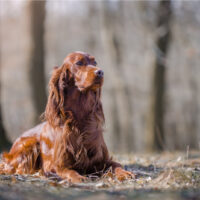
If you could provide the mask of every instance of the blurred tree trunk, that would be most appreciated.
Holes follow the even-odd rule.
[[[39,121],[39,117],[44,110],[46,101],[44,67],[44,28],[45,6],[45,1],[34,1],[20,1],[15,4],[6,0],[2,2],[3,10],[1,27],[1,68],[1,88],[1,105],[4,127],[9,138],[13,141],[21,134],[35,125]]]
[[[1,107],[1,101],[0,104],[0,151],[5,150],[3,149],[8,149],[11,145],[10,141],[7,139],[5,130],[3,124],[2,116]]]
[[[1,54],[0,55],[0,151],[5,150],[3,149],[8,149],[11,145],[10,141],[8,140],[6,136],[6,132],[3,124],[2,114],[1,105],[2,107],[1,100]],[[2,28],[1,17],[0,15],[0,28]],[[0,45],[1,43],[1,31],[0,33]],[[0,5],[0,10],[1,8],[1,3]],[[1,45],[0,47],[1,49]],[[1,53],[1,50],[0,52]]]
[[[152,115],[152,127],[151,134],[149,135],[147,143],[148,143],[148,149],[155,150],[163,150],[165,147],[164,119],[165,101],[165,88],[166,82],[165,78],[166,60],[167,51],[169,46],[170,40],[170,30],[171,8],[171,2],[169,1],[160,1],[158,8],[157,25],[157,30],[158,32],[156,46],[157,44],[156,55],[156,61],[154,70],[153,81],[153,103],[152,110],[153,108]]]
[[[44,33],[45,11],[45,1],[31,1],[30,6],[31,10],[30,13],[31,17],[30,21],[31,27],[31,31],[33,43],[33,47],[31,55],[32,56],[30,70],[30,79],[32,87],[33,102],[36,110],[36,122],[38,122],[38,116],[40,116],[42,112],[44,112],[45,107],[47,98],[45,87],[45,78],[44,49]]]
[[[188,145],[192,149],[199,149],[200,145],[200,96],[200,80],[199,76],[200,72],[200,50],[199,46],[200,42],[200,1],[180,1],[182,2],[173,1],[173,19],[171,25],[171,31],[172,35],[170,47],[167,57],[167,107],[165,117],[166,144],[169,150],[184,150],[188,149]]]
[[[132,110],[130,98],[130,93],[126,84],[124,74],[124,69],[122,68],[121,57],[121,45],[117,34],[114,29],[115,24],[122,24],[116,17],[121,16],[122,4],[119,2],[115,2],[117,8],[117,12],[113,11],[112,5],[114,2],[104,1],[103,0],[101,9],[102,23],[102,28],[101,26],[102,33],[103,45],[106,53],[109,68],[112,72],[112,75],[110,77],[112,85],[110,89],[110,93],[112,97],[112,112],[113,132],[114,134],[113,139],[116,141],[113,141],[114,149],[118,150],[119,146],[118,142],[121,142],[120,146],[122,147],[122,152],[127,152],[131,150],[133,142],[132,135]],[[116,12],[118,15],[120,16],[116,16]]]

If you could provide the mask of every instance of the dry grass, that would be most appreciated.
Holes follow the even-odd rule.
[[[200,156],[199,152],[190,152],[190,154],[177,152],[169,153],[171,152],[167,152],[160,154],[142,154],[124,155],[120,155],[114,156],[114,159],[122,163],[127,170],[131,171],[136,174],[136,180],[127,180],[121,183],[112,176],[110,172],[100,178],[94,175],[96,174],[89,175],[89,181],[85,183],[79,184],[73,184],[69,183],[65,180],[58,180],[57,178],[53,177],[50,178],[42,177],[38,174],[20,176],[22,175],[14,175],[10,176],[6,175],[1,175],[0,180],[9,180],[12,182],[24,181],[29,182],[37,182],[37,181],[54,186],[70,187],[74,187],[93,190],[110,189],[120,190],[125,189],[151,189],[155,190],[172,189],[172,190],[184,188],[200,188]]]
[[[46,178],[39,174],[29,175],[0,175],[0,199],[38,199],[67,199],[87,199],[103,200],[106,199],[138,199],[153,200],[160,199],[164,200],[171,199],[200,199],[200,157],[199,152],[192,152],[188,153],[174,152],[172,153],[167,152],[160,154],[145,154],[115,155],[114,158],[123,164],[126,169],[136,173],[136,180],[128,180],[120,182],[111,176],[110,172],[106,177],[105,175],[99,178],[94,175],[89,175],[89,181],[81,184],[71,184],[64,180],[60,180],[55,177]]]

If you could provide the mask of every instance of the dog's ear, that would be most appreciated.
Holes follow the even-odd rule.
[[[49,94],[48,101],[46,106],[45,115],[45,119],[54,127],[58,126],[63,124],[65,119],[64,104],[65,96],[64,94],[69,86],[70,81],[72,76],[71,77],[71,72],[67,69],[65,65],[64,65],[60,67],[54,67],[54,68],[49,84]]]

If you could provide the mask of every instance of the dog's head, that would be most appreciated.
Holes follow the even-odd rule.
[[[55,67],[51,78],[49,84],[50,91],[48,101],[46,108],[45,115],[46,119],[52,124],[58,125],[62,121],[62,117],[66,117],[64,106],[66,94],[71,90],[76,90],[82,93],[86,93],[89,91],[100,92],[101,88],[103,84],[103,78],[104,74],[102,70],[98,67],[94,57],[86,53],[82,52],[75,52],[68,55],[64,60],[63,65],[59,67]]]
[[[104,72],[98,67],[94,57],[86,53],[82,52],[76,52],[69,54],[65,59],[63,64],[60,70],[62,70],[62,74],[63,82],[66,84],[70,83],[71,87],[74,84],[80,91],[95,90],[101,87],[103,83],[103,80]]]

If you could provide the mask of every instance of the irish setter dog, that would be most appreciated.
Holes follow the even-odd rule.
[[[134,178],[134,174],[124,170],[120,164],[113,161],[108,152],[103,136],[104,115],[101,100],[101,89],[103,82],[104,72],[98,67],[94,57],[84,52],[75,52],[68,55],[65,59],[62,67],[55,67],[51,78],[49,84],[50,91],[44,115],[45,121],[21,135],[14,143],[9,153],[4,153],[2,157],[3,161],[0,166],[0,173],[15,174],[31,174],[41,170],[45,175],[54,174],[73,183],[81,182],[87,179],[85,175],[100,171],[104,171],[109,168],[113,169],[114,174],[120,181],[129,178]]]

